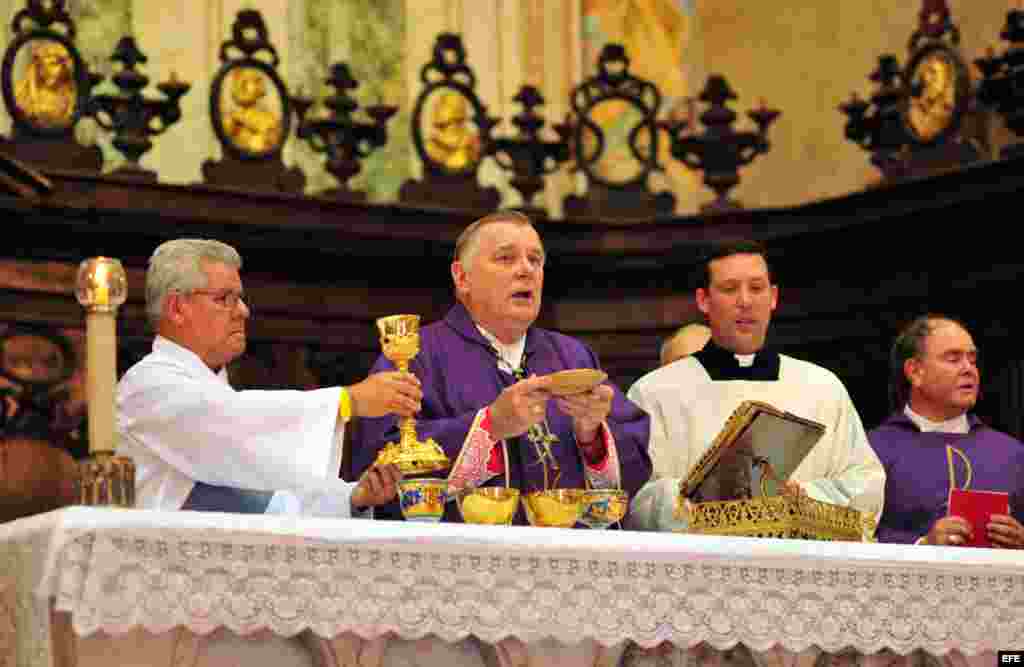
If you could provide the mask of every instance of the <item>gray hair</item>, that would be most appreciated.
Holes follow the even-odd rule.
[[[162,243],[154,252],[150,259],[146,277],[146,307],[148,319],[154,329],[158,328],[166,296],[172,292],[184,293],[192,290],[205,288],[208,283],[208,278],[202,267],[203,262],[224,264],[237,269],[241,268],[242,260],[238,252],[231,246],[216,240],[202,239],[177,239]]]
[[[496,223],[508,223],[533,227],[532,221],[524,214],[517,211],[508,210],[495,212],[481,218],[472,223],[463,230],[456,241],[454,259],[462,264],[464,269],[468,271],[478,250],[479,244],[478,238],[480,230],[488,225]]]

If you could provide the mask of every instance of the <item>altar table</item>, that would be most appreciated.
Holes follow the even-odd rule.
[[[651,648],[666,641],[685,647],[702,642],[722,650],[740,643],[757,652],[777,645],[796,653],[815,646],[829,653],[893,651],[901,656],[920,649],[938,657],[953,651],[968,657],[1024,646],[1024,555],[1020,551],[720,537],[614,531],[408,523],[75,507],[0,525],[0,667],[73,667],[77,664],[154,664],[190,667],[215,637],[253,645],[265,637],[292,638],[277,651],[309,651],[311,664],[350,665],[395,639],[438,638],[456,647],[470,641],[489,648],[546,644],[552,651],[590,646],[588,661],[614,663],[609,649],[629,643]],[[231,664],[255,665],[243,656]]]

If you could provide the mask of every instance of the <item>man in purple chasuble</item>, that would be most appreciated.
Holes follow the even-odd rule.
[[[632,496],[651,475],[651,463],[647,451],[649,418],[608,382],[580,395],[555,399],[546,390],[548,373],[567,369],[599,367],[597,358],[588,347],[573,338],[533,326],[540,310],[546,252],[529,218],[514,212],[497,212],[470,225],[458,239],[451,269],[458,302],[443,319],[420,330],[420,352],[411,364],[411,371],[423,382],[422,411],[416,419],[419,439],[434,438],[453,463],[447,477],[453,490],[483,485],[509,485],[525,493],[545,488],[543,457],[551,456],[559,472],[556,483],[552,474],[550,485],[564,488],[621,487]],[[370,467],[385,444],[399,438],[396,418],[365,419],[353,444],[353,470],[357,474]],[[402,518],[396,503],[376,508],[375,517]],[[450,502],[443,520],[462,521],[455,504]],[[370,373],[394,368],[390,361],[381,356]],[[514,522],[526,523],[521,508]]]
[[[993,515],[986,531],[994,548],[1020,548],[1024,545],[1024,443],[982,424],[970,411],[976,402],[980,385],[976,346],[964,325],[941,315],[925,315],[913,321],[898,335],[891,353],[891,394],[896,411],[868,436],[887,473],[884,509],[877,532],[878,540],[884,542],[962,545],[970,538],[971,527],[965,519],[947,515],[950,486],[982,491],[998,491],[1010,493],[1010,515]]]

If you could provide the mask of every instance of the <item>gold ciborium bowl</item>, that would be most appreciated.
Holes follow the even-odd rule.
[[[419,478],[417,479],[404,479],[399,482],[399,500],[402,513],[407,521],[426,522],[439,522],[444,514],[444,508],[447,497],[447,480],[439,478]]]
[[[559,488],[533,492],[523,497],[523,503],[529,523],[534,526],[561,527],[572,527],[578,520],[583,509],[584,499],[584,491],[580,489]]]
[[[457,502],[465,523],[495,525],[510,525],[518,507],[520,494],[518,489],[502,487],[485,487],[473,489],[459,496]]]
[[[592,529],[603,529],[623,519],[628,509],[629,501],[628,495],[625,491],[617,489],[591,489],[584,492],[583,510],[579,521]]]

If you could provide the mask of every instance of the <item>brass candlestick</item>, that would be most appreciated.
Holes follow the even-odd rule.
[[[81,262],[76,281],[76,299],[86,308],[87,344],[87,393],[90,457],[79,464],[80,504],[87,505],[133,507],[134,503],[134,464],[129,458],[114,455],[115,442],[116,324],[117,308],[125,302],[127,290],[125,271],[118,260],[105,257],[97,257]]]
[[[424,474],[450,467],[450,461],[441,448],[433,439],[418,441],[415,427],[417,421],[412,416],[401,420],[399,425],[400,439],[398,443],[388,443],[378,455],[376,464],[396,464],[404,475]],[[395,364],[398,370],[404,372],[409,372],[409,362],[419,353],[419,316],[402,314],[377,319],[384,355]]]

